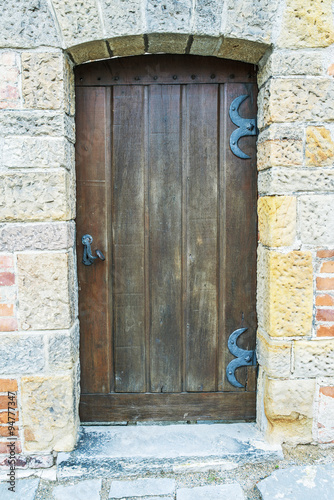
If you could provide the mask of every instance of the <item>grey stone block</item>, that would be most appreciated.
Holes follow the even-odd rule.
[[[259,194],[265,194],[272,195],[276,194],[283,195],[305,192],[324,192],[333,191],[334,187],[334,170],[320,169],[319,168],[315,170],[308,168],[304,169],[300,168],[280,167],[276,167],[259,172],[258,183]]]
[[[121,499],[127,497],[141,497],[150,496],[148,497],[174,494],[175,488],[175,480],[171,479],[156,479],[141,479],[130,481],[112,481],[111,484],[109,494],[109,498],[116,499]]]
[[[2,110],[1,114],[0,129],[0,135],[5,136],[21,135],[38,136],[46,135],[53,136],[60,136],[64,135],[65,129],[65,119],[67,132],[72,138],[74,133],[74,126],[72,132],[70,127],[67,122],[71,117],[66,118],[65,115],[60,112],[50,111],[24,111],[26,110],[16,111]]]
[[[303,244],[329,246],[334,245],[334,194],[329,194],[327,195],[305,195],[300,197],[298,202],[299,224],[300,232],[299,236]]]
[[[334,496],[334,464],[316,465],[290,467],[286,469],[274,471],[271,475],[258,483],[257,486],[261,494],[262,500],[314,500],[318,498],[322,500],[333,500]]]
[[[53,491],[53,498],[56,500],[100,500],[100,492],[102,484],[101,479],[95,479],[91,480],[86,480],[70,486],[62,485],[57,486]]]
[[[193,488],[182,488],[177,490],[176,500],[221,500],[226,499],[241,500],[245,500],[244,494],[239,484],[235,483],[230,484],[210,486],[195,487]]]
[[[214,1],[202,0],[197,0],[195,10],[193,14],[194,24],[193,32],[200,35],[213,36],[219,36],[221,33],[222,19],[222,15],[224,4],[225,3],[218,0]]]
[[[75,228],[74,222],[69,222],[42,223],[10,224],[5,224],[0,227],[0,252],[18,252],[28,250],[55,250],[68,249],[74,246]]]
[[[103,16],[105,29],[107,37],[113,37],[132,34],[131,35],[141,34],[145,33],[144,16],[143,0],[128,0],[125,2],[121,0],[100,0]]]
[[[21,373],[23,374],[34,373],[42,371],[44,367],[44,346],[43,337],[40,335],[30,335],[26,334],[21,335],[13,334],[2,336],[0,346],[0,374],[6,374],[10,370],[11,373]]]
[[[176,2],[172,1],[158,0],[147,0],[146,9],[146,17],[148,32],[155,33],[160,32],[175,33],[179,32],[184,33],[191,33],[190,22],[191,22],[192,6],[192,0],[180,0]]]
[[[39,479],[21,479],[15,481],[15,492],[9,491],[8,488],[9,484],[6,482],[0,482],[0,496],[1,500],[34,500],[35,496],[39,483]]]

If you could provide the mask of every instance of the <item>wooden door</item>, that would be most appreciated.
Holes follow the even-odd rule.
[[[210,419],[255,419],[255,366],[240,368],[235,373],[243,388],[235,388],[226,380],[226,366],[234,357],[227,349],[228,336],[239,327],[249,328],[237,342],[244,349],[254,349],[256,328],[255,304],[257,227],[256,208],[256,153],[254,136],[242,138],[238,144],[251,159],[241,159],[233,154],[229,146],[230,135],[236,128],[229,117],[229,109],[233,100],[240,95],[249,95],[240,107],[240,115],[251,118],[256,116],[256,75],[252,65],[201,56],[149,55],[104,61],[80,66],[76,69],[76,96],[77,240],[81,342],[81,395],[80,414],[83,421],[185,420]],[[83,247],[80,239],[88,232],[93,238],[92,250],[99,249],[105,254],[106,261],[97,260],[90,267],[82,264]]]

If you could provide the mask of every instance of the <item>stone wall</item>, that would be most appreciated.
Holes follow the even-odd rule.
[[[334,186],[334,37],[332,0],[197,0],[167,1],[135,0],[28,0],[24,2],[9,0],[3,6],[0,38],[0,452],[6,452],[6,417],[7,391],[18,391],[15,415],[18,453],[48,453],[54,450],[68,451],[74,446],[78,425],[79,371],[76,267],[74,245],[75,193],[74,145],[75,139],[73,65],[97,59],[156,52],[210,55],[259,64],[258,167],[259,173],[258,346],[259,365],[258,423],[270,440],[298,443],[334,441]]]

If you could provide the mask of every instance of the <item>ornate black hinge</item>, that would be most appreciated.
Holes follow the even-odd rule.
[[[241,328],[234,331],[230,336],[228,340],[228,349],[236,358],[231,361],[226,368],[226,372],[227,378],[230,384],[236,387],[245,387],[239,383],[235,376],[235,370],[240,367],[245,366],[249,366],[256,365],[256,355],[255,350],[246,350],[241,348],[237,346],[237,340],[239,336],[247,330],[247,328]]]
[[[230,137],[230,147],[233,153],[238,157],[244,159],[249,159],[250,157],[243,152],[238,146],[238,142],[241,137],[248,136],[253,136],[257,135],[256,119],[248,119],[240,117],[239,112],[239,108],[242,102],[247,99],[250,95],[241,95],[233,100],[230,107],[229,114],[231,121],[239,128],[233,131]]]

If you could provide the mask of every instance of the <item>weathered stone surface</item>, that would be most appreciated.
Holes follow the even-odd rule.
[[[208,55],[216,55],[220,47],[222,42],[222,38],[220,37],[196,36],[195,34],[190,49],[190,54],[201,55],[207,56]]]
[[[283,380],[267,379],[265,385],[264,404],[265,412],[269,425],[267,431],[267,438],[272,442],[288,442],[292,444],[312,442],[312,428],[313,406],[315,387],[315,380]]]
[[[21,335],[12,333],[8,335],[1,334],[0,353],[0,373],[5,374],[9,372],[26,374],[39,372],[43,370],[45,362],[44,359],[44,344],[43,337],[39,335],[35,335],[31,336],[26,334]]]
[[[332,5],[332,0],[308,0],[306,3],[305,0],[287,0],[280,37],[278,42],[281,47],[301,48],[306,47],[326,47],[330,45],[334,42],[334,29]]]
[[[95,41],[74,46],[69,49],[69,53],[70,53],[73,59],[76,64],[81,64],[90,61],[101,59],[109,58],[110,56],[107,45],[105,41]]]
[[[129,481],[112,481],[110,487],[109,494],[109,498],[117,499],[121,499],[125,497],[140,497],[157,495],[156,496],[173,494],[176,486],[174,479],[165,478],[167,479],[146,478],[148,479],[141,479]]]
[[[8,173],[3,173],[0,177],[0,220],[5,221],[69,220],[74,216],[71,204],[73,203],[74,193],[71,177],[65,170],[60,169],[51,172],[35,171]]]
[[[189,39],[188,35],[178,34],[150,34],[148,37],[148,52],[153,53],[159,53],[159,52],[180,54],[184,54],[187,46],[188,40]]]
[[[312,324],[313,292],[313,279],[312,256],[310,252],[303,252],[295,251],[284,254],[259,247],[258,256],[258,282],[257,299],[258,319],[260,328],[272,337],[289,337],[310,335]]]
[[[38,254],[19,254],[17,258],[18,274],[18,287],[21,328],[24,330],[40,330],[65,329],[71,327],[73,320],[73,313],[70,302],[69,263],[69,257],[67,253],[40,253]]]
[[[280,378],[285,377],[289,377],[290,373],[290,362],[292,342],[280,341],[275,340],[268,337],[259,332],[257,333],[257,360],[260,365],[270,377],[275,377]]]
[[[284,140],[272,140],[262,141],[258,143],[257,152],[257,164],[258,170],[262,170],[276,166],[288,166],[303,165],[303,144],[301,140],[286,139]]]
[[[219,57],[257,64],[268,48],[268,45],[258,42],[235,38],[224,38],[221,46],[218,51],[217,56]]]
[[[334,339],[323,339],[310,340],[296,341],[293,348],[294,358],[294,376],[301,377],[332,376],[334,375]]]
[[[14,0],[3,2],[1,15],[2,27],[0,34],[0,47],[11,47],[26,48],[42,46],[55,46],[60,47],[61,43],[57,31],[54,20],[50,12],[47,0],[31,0],[23,2]]]
[[[289,141],[289,144],[286,145],[289,146],[293,143],[301,141],[304,139],[304,128],[301,124],[293,123],[273,123],[259,133],[258,140],[259,144],[266,141],[280,142]]]
[[[224,6],[224,2],[216,1],[201,0],[197,0],[195,9],[193,13],[193,20],[192,18],[193,27],[192,32],[199,35],[212,36],[218,36],[221,34],[222,20],[222,15]]]
[[[305,153],[306,159],[306,164],[309,166],[334,166],[334,143],[332,139],[330,131],[324,127],[308,127],[306,130],[306,149]]]
[[[15,492],[8,490],[9,485],[7,481],[0,483],[0,496],[2,500],[34,500],[38,487],[40,479],[20,479],[19,481],[15,481]]]
[[[128,0],[124,2],[121,0],[100,0],[106,36],[107,38],[117,36],[142,34],[146,32],[144,17],[145,17],[144,10],[145,7],[141,0]]]
[[[290,467],[280,470],[276,470],[268,477],[258,482],[257,487],[260,491],[262,500],[313,500],[317,495],[324,500],[331,500],[334,496],[334,469],[331,463],[326,465],[313,465]]]
[[[73,485],[59,485],[53,490],[52,495],[55,500],[72,500],[76,499],[85,500],[100,500],[100,493],[102,485],[102,479],[92,479],[90,480],[85,480]]]
[[[123,56],[140,55],[145,53],[145,46],[144,39],[143,35],[136,35],[138,36],[118,37],[112,38],[107,41],[114,56]]]
[[[19,82],[20,68],[20,59],[18,54],[14,52],[9,52],[0,52],[0,109],[13,109],[21,107],[21,102]]]
[[[188,488],[179,488],[177,491],[176,500],[220,500],[224,498],[233,498],[233,500],[245,500],[245,496],[241,487],[238,483],[229,483],[231,484],[217,485],[203,486]]]
[[[278,196],[274,196],[272,197],[260,197],[258,201],[258,223],[260,240],[263,245],[275,247],[292,245],[295,239],[296,233],[296,197]]]
[[[303,244],[328,246],[334,246],[334,219],[333,215],[334,211],[334,194],[329,194],[327,195],[310,195],[300,196],[298,203],[299,225],[299,236]]]
[[[57,109],[61,108],[63,101],[63,57],[61,53],[37,52],[30,53],[24,52],[21,57],[22,61],[22,89],[24,104],[25,108],[42,109]]]
[[[70,451],[74,446],[76,438],[76,411],[73,406],[73,383],[72,374],[59,376],[55,375],[51,376],[30,376],[22,377],[21,382],[21,396],[23,425],[25,432],[25,445],[26,451]]]
[[[168,32],[173,33],[178,32],[187,33],[191,33],[190,25],[192,10],[192,0],[180,0],[176,2],[172,0],[147,0],[146,5],[146,19],[148,31],[149,33]]]
[[[278,168],[276,167],[259,172],[258,179],[258,189],[260,194],[276,195],[292,194],[302,192],[333,192],[334,186],[334,170],[323,169],[311,170],[307,168]]]
[[[8,224],[0,226],[0,252],[14,251],[15,252],[27,250],[54,250],[67,249],[73,247],[75,234],[75,227],[73,222],[58,222],[53,223],[42,223]]]
[[[50,370],[64,370],[71,369],[78,358],[79,350],[79,325],[77,322],[71,329],[70,331],[66,332],[52,333],[48,338],[48,362]]]
[[[259,115],[258,125],[260,129],[273,122],[312,121],[322,121],[326,122],[334,120],[334,82],[328,79],[302,78],[272,79],[261,88],[258,99]]]
[[[61,167],[70,168],[74,162],[74,146],[64,138],[48,137],[15,137],[5,139],[3,143],[3,166],[7,168],[52,168]]]
[[[327,387],[325,386],[320,388],[318,407],[318,420],[317,424],[318,430],[318,438],[319,442],[324,443],[332,443],[334,440],[334,386]]]
[[[74,125],[69,136],[69,131],[66,125],[66,118],[62,113],[51,111],[32,111],[25,110],[21,111],[1,111],[0,130],[0,135],[4,137],[8,136],[10,137],[18,135],[39,136],[47,135],[52,136],[61,136],[66,135],[66,137],[72,138],[74,143]]]
[[[69,115],[74,116],[75,112],[75,92],[74,69],[74,65],[72,61],[67,54],[64,57],[64,77],[63,81],[64,89],[64,106],[65,112]]]
[[[103,37],[102,28],[100,24],[100,20],[97,5],[95,0],[75,1],[77,0],[52,0],[56,15],[65,41],[68,47],[69,46],[73,45],[94,39],[99,39]]]

